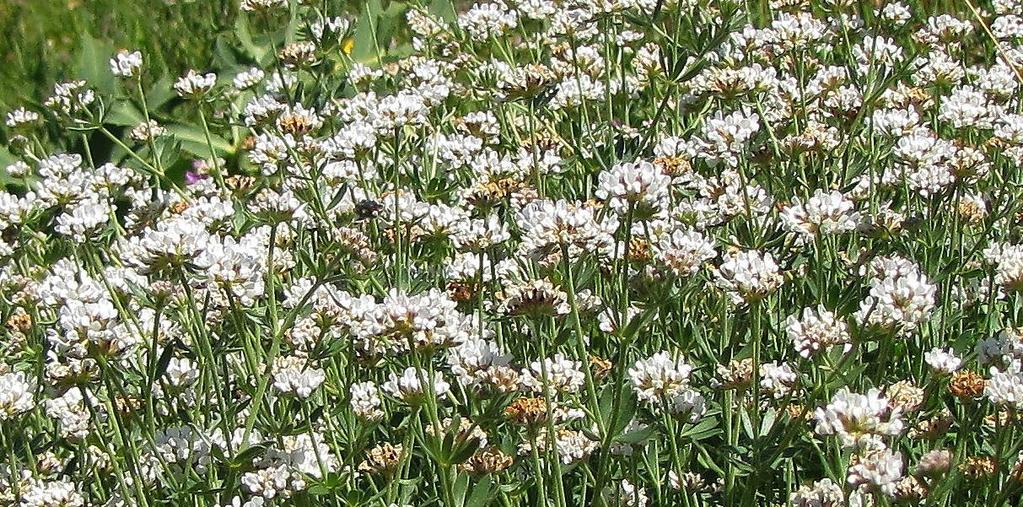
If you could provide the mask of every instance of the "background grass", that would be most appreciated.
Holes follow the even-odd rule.
[[[147,71],[153,79],[178,75],[188,68],[201,69],[213,65],[217,45],[233,42],[234,23],[239,13],[238,0],[0,0],[0,91],[0,113],[22,106],[38,105],[50,93],[55,82],[80,78],[83,66],[92,65],[97,51],[102,51],[104,57],[120,48],[141,50],[145,56]],[[964,0],[904,0],[917,12],[922,14],[953,13],[970,20],[970,12]],[[336,14],[361,12],[365,7],[365,0],[321,0],[327,11]],[[769,23],[767,0],[746,0],[746,4],[752,11],[765,13],[763,24]],[[884,0],[860,0],[861,10],[868,11]],[[472,1],[454,0],[453,5],[468,7]],[[383,0],[384,6],[394,2]]]
[[[22,105],[38,103],[51,92],[54,81],[77,78],[84,56],[94,50],[112,52],[119,48],[140,49],[147,58],[147,66],[153,77],[179,74],[183,68],[208,66],[217,38],[231,30],[238,11],[237,0],[176,1],[172,0],[0,0],[0,90],[0,109],[6,111]]]

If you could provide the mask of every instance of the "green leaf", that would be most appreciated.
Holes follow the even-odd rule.
[[[657,307],[653,307],[647,309],[638,315],[632,318],[623,331],[621,335],[623,339],[628,339],[636,336],[638,332],[644,328],[657,313]]]
[[[462,444],[454,450],[449,459],[451,464],[459,464],[468,460],[480,447],[480,440],[477,438],[472,438]]]
[[[112,125],[127,127],[134,127],[145,122],[144,114],[133,103],[126,101],[121,101],[114,104],[109,110],[105,118],[105,123]]]
[[[178,161],[180,157],[181,147],[180,141],[175,140],[168,138],[161,138],[156,141],[155,144],[160,155],[161,162],[164,168],[172,168]],[[172,181],[183,183],[183,174],[179,175],[168,170],[168,176],[181,176],[180,178],[176,178]]]
[[[214,61],[217,67],[223,69],[235,67],[239,65],[235,48],[235,42],[231,40],[225,35],[221,34],[217,39],[214,45],[214,49],[213,53]]]
[[[457,474],[452,490],[455,505],[463,505],[468,491],[469,482],[469,478],[468,474]]]
[[[778,411],[772,408],[768,408],[763,414],[763,418],[761,422],[760,435],[766,435],[769,433],[777,419]]]
[[[489,476],[484,476],[473,489],[471,494],[465,503],[465,507],[482,507],[492,503],[490,502],[493,492],[493,482]]]
[[[377,29],[378,39],[383,47],[389,47],[389,43],[393,37],[394,32],[396,28],[401,26],[405,22],[404,15],[408,7],[406,3],[402,2],[393,2],[388,5],[387,9],[380,14],[379,23]]]
[[[718,427],[718,419],[713,417],[706,417],[695,425],[681,432],[680,436],[684,438],[689,438],[695,441],[699,441],[719,432],[716,428]]]
[[[323,484],[316,484],[308,488],[307,493],[312,496],[323,496],[331,493],[333,489]]]
[[[654,428],[649,426],[641,429],[635,430],[621,434],[615,438],[616,442],[632,445],[641,443],[647,440],[656,433]]]
[[[166,346],[162,352],[158,360],[155,372],[154,379],[159,379],[164,375],[169,365],[169,361],[173,355],[177,339]]]
[[[255,62],[261,62],[268,52],[264,46],[256,43],[252,35],[247,16],[238,16],[235,23],[234,30],[235,39],[240,43],[245,53]]]
[[[697,461],[703,466],[714,471],[720,475],[725,475],[725,471],[718,466],[710,456],[702,444],[695,444],[695,448],[698,450]]]
[[[449,463],[450,457],[453,450],[456,436],[458,435],[460,422],[460,415],[455,414],[450,424],[444,429],[445,433],[443,437],[441,448],[441,454],[443,457],[445,463]]]
[[[169,134],[173,135],[175,139],[181,142],[181,149],[196,156],[207,158],[210,156],[210,149],[203,131],[201,127],[179,124],[174,124],[166,127]],[[214,150],[218,156],[231,156],[234,152],[234,147],[226,140],[216,135],[211,133],[210,137]]]
[[[79,57],[75,71],[76,77],[86,80],[89,86],[105,95],[111,95],[115,89],[115,77],[110,73],[109,60],[116,53],[112,46],[89,35],[83,35],[78,53]]]
[[[15,181],[10,177],[6,170],[6,167],[17,160],[6,148],[7,147],[0,146],[0,185],[6,185]]]
[[[174,80],[169,76],[164,76],[158,80],[146,89],[146,103],[151,115],[156,111],[169,102],[177,97],[176,93],[173,89],[173,84]]]
[[[428,7],[428,11],[443,20],[451,24],[456,23],[457,17],[453,7],[453,3],[449,0],[433,0]]]
[[[637,400],[634,391],[630,389],[624,389],[620,403],[618,419],[614,428],[612,428],[612,435],[616,436],[622,432],[631,422],[635,414],[637,407]]]
[[[264,444],[261,444],[251,446],[234,457],[231,464],[232,468],[239,470],[246,470],[252,466],[252,462],[258,457],[264,453],[267,448]]]
[[[354,42],[354,46],[351,53],[352,58],[361,63],[367,64],[372,63],[379,63],[376,32],[380,14],[383,9],[379,0],[368,0],[363,4],[364,8],[355,27]]]
[[[612,408],[614,395],[614,389],[602,389],[598,401],[598,409],[602,420],[607,421],[610,416]]]
[[[754,431],[752,422],[748,410],[742,409],[740,412],[740,418],[743,429],[745,434],[751,439],[757,438]]]

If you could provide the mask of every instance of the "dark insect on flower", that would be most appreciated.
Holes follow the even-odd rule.
[[[660,169],[663,174],[670,176],[680,176],[685,174],[691,172],[692,168],[689,161],[681,157],[658,157],[652,163]]]
[[[114,401],[115,408],[123,415],[129,415],[133,413],[143,405],[139,398],[131,396],[116,395]]]
[[[650,243],[644,239],[640,238],[634,238],[630,241],[628,257],[631,262],[642,263],[650,262],[653,258],[653,252]]]
[[[476,284],[469,282],[465,282],[453,281],[448,284],[448,292],[452,300],[459,302],[466,302],[474,299],[476,292]]]
[[[169,207],[169,210],[172,214],[179,215],[185,212],[189,207],[189,203],[185,201],[180,201],[173,204]]]
[[[945,409],[932,416],[918,422],[915,427],[911,428],[909,432],[909,438],[929,440],[935,440],[945,435],[954,421],[951,412]]]
[[[301,114],[287,113],[278,118],[277,123],[283,132],[292,134],[298,136],[307,134],[316,129],[316,125],[306,116]]]
[[[316,44],[306,41],[289,44],[279,51],[279,56],[283,64],[288,67],[304,67],[313,65],[316,61]]]
[[[506,293],[503,305],[505,312],[509,315],[523,315],[533,317],[566,315],[570,311],[567,303],[567,295],[546,279],[531,281],[521,285],[510,287]]]
[[[240,195],[246,193],[254,187],[256,183],[256,179],[251,176],[237,175],[233,175],[225,178],[225,183],[229,189],[237,195]]]
[[[369,199],[365,199],[356,204],[355,211],[359,218],[364,219],[368,219],[375,218],[378,213],[383,209],[383,205],[376,201]]]
[[[928,489],[925,483],[913,476],[907,476],[896,483],[894,495],[898,503],[912,505],[917,504],[928,495]]]

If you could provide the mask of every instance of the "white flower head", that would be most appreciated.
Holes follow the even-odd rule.
[[[962,359],[957,356],[953,351],[940,348],[935,348],[923,354],[925,361],[934,372],[942,374],[951,374],[958,370],[962,364]]]
[[[125,78],[137,77],[143,63],[142,55],[140,51],[136,51],[130,52],[126,50],[120,50],[109,62],[111,71],[114,76]]]
[[[0,420],[8,420],[35,408],[34,393],[36,385],[21,372],[0,374]]]
[[[201,74],[193,70],[189,70],[186,74],[177,80],[174,85],[174,89],[180,96],[188,98],[198,98],[203,96],[210,92],[216,84],[217,78],[216,74],[212,73]]]
[[[843,446],[866,448],[876,447],[883,444],[881,439],[886,436],[898,435],[904,429],[899,410],[891,407],[887,398],[876,388],[871,389],[865,394],[854,393],[844,388],[834,395],[828,405],[815,411],[815,418],[817,422],[816,432],[821,435],[837,435]]]
[[[726,255],[723,263],[717,271],[717,285],[727,293],[734,303],[743,304],[763,298],[781,286],[784,280],[771,254],[754,250],[746,250]]]
[[[430,373],[413,367],[407,367],[400,376],[393,373],[389,374],[389,380],[382,385],[383,390],[392,397],[413,405],[423,402],[428,393],[422,381],[429,382]],[[433,374],[433,393],[438,400],[446,397],[450,390],[450,386],[439,372]]]

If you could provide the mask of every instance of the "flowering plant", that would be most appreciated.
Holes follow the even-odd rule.
[[[1023,154],[1023,3],[1001,0],[945,11],[915,2],[643,0],[501,0],[468,5],[364,2],[358,11],[336,9],[333,2],[242,0],[237,60],[158,81],[141,50],[109,54],[109,74],[60,83],[42,104],[7,113],[4,188],[0,195],[0,422],[0,505],[504,505],[1016,505],[1023,490],[1023,437],[1016,433],[1023,407],[1023,242],[1019,234]]]

